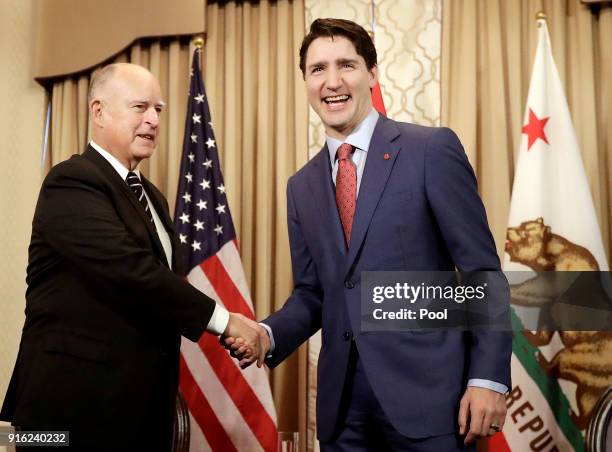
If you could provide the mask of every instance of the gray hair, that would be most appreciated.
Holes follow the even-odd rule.
[[[99,89],[109,81],[115,73],[119,67],[126,63],[112,63],[99,68],[94,71],[91,77],[88,96],[88,104],[98,95]]]

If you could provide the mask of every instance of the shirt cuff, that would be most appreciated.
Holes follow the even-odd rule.
[[[275,348],[275,344],[274,337],[272,332],[271,327],[264,323],[258,323],[265,329],[269,337],[270,341],[270,348],[266,357],[267,358],[271,358]]]
[[[206,328],[206,331],[212,334],[217,335],[222,335],[225,331],[227,327],[229,320],[229,312],[222,305],[216,304],[212,315]]]
[[[485,379],[479,379],[475,378],[469,380],[467,386],[479,387],[488,389],[492,390],[501,394],[506,394],[508,391],[508,387],[500,383]]]

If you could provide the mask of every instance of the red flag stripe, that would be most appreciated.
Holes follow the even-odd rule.
[[[225,307],[230,311],[236,313],[241,313],[246,317],[254,320],[254,314],[252,310],[244,300],[241,294],[230,277],[217,256],[213,255],[200,264],[200,266]]]
[[[211,446],[208,443],[204,434],[201,426],[194,420],[190,424],[190,436],[188,450],[190,452],[211,452],[212,450]]]
[[[254,311],[248,285],[247,283],[238,249],[234,241],[231,241],[224,245],[219,251],[217,255],[221,263],[241,294],[246,303],[249,307],[251,311]]]
[[[208,358],[198,343],[194,343],[183,339],[182,344],[183,356],[198,386],[230,438],[236,449],[240,451],[244,450],[263,451],[258,439],[250,428],[228,392],[224,382],[219,379]],[[199,426],[203,429],[207,428],[206,424]],[[214,349],[223,351],[218,345]]]
[[[274,450],[276,446],[276,427],[274,422],[236,364],[227,352],[218,344],[218,340],[213,335],[204,335],[198,343],[214,371],[250,428],[259,441],[264,450]]]
[[[180,360],[180,387],[184,397],[189,407],[189,411],[201,428],[212,450],[221,450],[230,452],[236,450],[230,438],[209,404],[206,398],[202,393],[184,359],[181,353]]]
[[[503,433],[499,432],[490,438],[488,442],[488,450],[491,452],[512,452],[507,442]]]
[[[233,359],[219,345],[216,338],[210,335],[205,335],[198,343],[219,379],[265,450],[274,450],[276,443],[276,430],[275,423],[249,384]],[[200,265],[213,290],[229,311],[241,313],[253,319],[253,314],[218,257],[215,255],[208,259]]]
[[[259,398],[261,402],[272,419],[276,422],[276,414],[274,405],[272,400],[268,377],[265,371],[260,369],[255,366],[252,366],[247,369],[241,371],[241,375],[245,378]],[[200,266],[193,269],[189,274],[189,280],[192,285],[216,300],[223,305],[222,301]],[[231,259],[227,259],[227,255],[221,252],[218,255],[220,260],[227,272],[234,282],[238,271],[232,267]],[[189,357],[188,362],[190,362],[193,357]],[[237,362],[233,361],[236,366]]]
[[[376,82],[375,86],[372,88],[371,95],[373,105],[376,110],[382,115],[387,116],[383,98],[380,86],[378,82]]]

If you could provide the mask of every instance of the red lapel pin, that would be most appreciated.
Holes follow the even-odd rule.
[[[388,160],[390,159],[390,155],[389,153],[385,153],[383,157],[385,159],[383,160]]]

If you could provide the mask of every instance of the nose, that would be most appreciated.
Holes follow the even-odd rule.
[[[325,87],[329,89],[334,91],[338,89],[342,86],[342,78],[340,72],[333,68],[329,69],[326,75],[327,75],[325,83]]]
[[[154,107],[150,107],[145,113],[145,122],[149,125],[154,128],[157,128],[159,124],[159,113]]]

